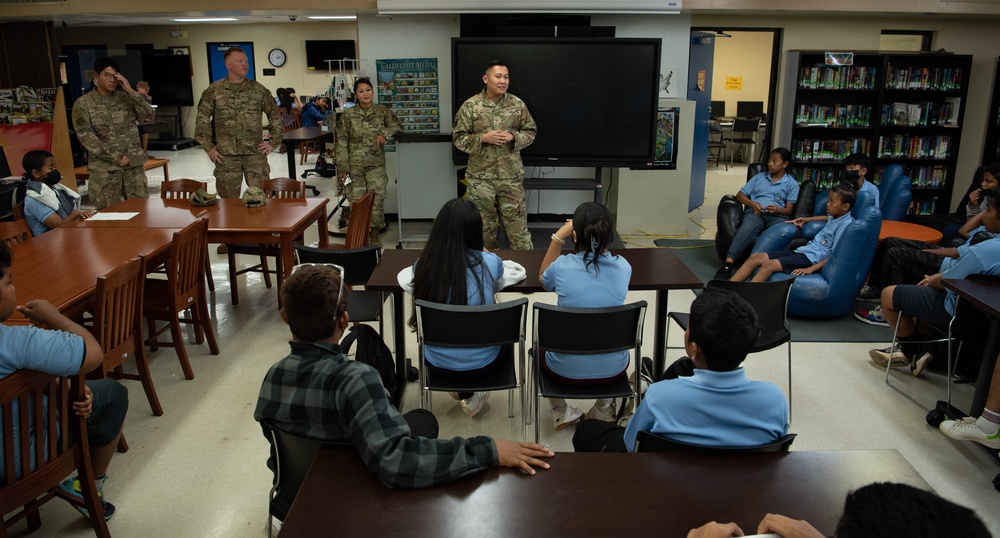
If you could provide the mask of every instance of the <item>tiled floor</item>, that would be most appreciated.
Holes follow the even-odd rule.
[[[252,416],[259,384],[268,367],[287,353],[288,331],[277,313],[275,291],[265,289],[258,275],[240,278],[241,304],[235,308],[230,305],[225,259],[212,252],[217,291],[210,298],[222,355],[212,356],[189,336],[188,351],[197,377],[184,381],[173,350],[166,349],[150,354],[154,379],[166,414],[153,417],[138,383],[126,382],[132,401],[125,429],[131,450],[115,456],[105,492],[119,509],[109,528],[117,536],[264,536],[270,474],[264,465],[268,446]],[[995,533],[1000,533],[999,493],[989,483],[1000,469],[982,449],[949,440],[924,422],[924,412],[884,385],[881,371],[866,356],[870,345],[846,343],[793,343],[794,371],[794,415],[790,430],[799,434],[792,450],[898,449],[939,494],[975,509]],[[434,410],[440,420],[442,437],[484,434],[513,439],[520,438],[520,422],[506,418],[505,399],[498,393],[488,404],[492,407],[470,420],[447,395],[434,395]],[[745,181],[745,169],[716,170],[710,167],[704,207],[691,213],[691,236],[714,236],[714,208],[722,194],[733,192]],[[67,505],[55,500],[42,510],[43,527],[31,536],[91,536],[83,519]],[[192,149],[179,152],[153,152],[171,159],[170,177],[211,179],[211,167],[202,150]],[[746,364],[751,378],[773,381],[785,389],[787,370],[783,348],[753,356]],[[928,404],[943,396],[943,378],[931,375],[920,379],[899,371],[894,378]],[[571,450],[572,427],[555,433],[548,418],[542,417],[542,441],[558,451]],[[686,311],[694,295],[688,292],[671,292],[669,309]],[[272,176],[279,177],[286,169],[284,155],[271,156]],[[414,408],[418,401],[416,385],[409,384],[404,408]],[[971,387],[960,386],[956,399],[964,407],[970,398]],[[399,230],[392,225],[382,241],[395,245]],[[654,300],[651,292],[631,293],[629,299]],[[552,294],[533,294],[529,300],[554,302]],[[652,245],[652,241],[626,237],[631,246]],[[329,180],[311,180],[329,194]],[[680,345],[680,331],[673,331],[670,345]],[[13,536],[26,535],[26,525],[18,524]],[[651,314],[646,323],[647,342],[652,338]],[[415,349],[415,336],[407,332],[408,349]],[[744,528],[755,528],[757,521],[737,521]],[[550,472],[559,473],[558,455]],[[585,411],[591,402],[578,402]],[[643,354],[652,354],[648,343]]]

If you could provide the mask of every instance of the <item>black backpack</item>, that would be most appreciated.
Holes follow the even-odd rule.
[[[361,324],[350,328],[350,333],[341,340],[341,348],[345,354],[349,354],[353,344],[357,341],[358,345],[355,355],[355,360],[372,366],[379,374],[383,384],[390,394],[395,394],[397,383],[395,372],[395,365],[391,351],[385,343],[381,335],[373,328],[367,325]]]
[[[0,181],[0,221],[10,221],[14,220],[13,208],[24,201],[26,194],[26,181],[22,179],[8,181]]]

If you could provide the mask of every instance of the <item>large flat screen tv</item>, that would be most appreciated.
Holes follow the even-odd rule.
[[[191,67],[191,57],[187,55],[157,54],[142,55],[142,71],[144,80],[149,83],[152,103],[158,106],[194,106]],[[134,86],[137,81],[129,81]]]
[[[505,61],[510,73],[509,92],[524,100],[538,127],[537,139],[521,153],[525,164],[531,166],[604,166],[623,167],[644,164],[653,160],[661,41],[657,39],[621,38],[453,38],[453,101],[455,113],[465,100],[484,89],[482,76],[488,63],[495,59]],[[455,164],[465,164],[468,155],[455,149]]]
[[[337,62],[330,63],[326,60],[357,60],[354,40],[306,40],[305,44],[307,69],[323,71],[354,68],[353,62],[345,65]]]

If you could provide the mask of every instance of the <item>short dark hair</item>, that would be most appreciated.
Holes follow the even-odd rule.
[[[0,242],[0,278],[3,278],[7,273],[12,264],[12,255],[6,243]]]
[[[933,493],[904,484],[892,483],[872,483],[848,494],[841,519],[837,526],[835,534],[838,538],[852,538],[876,536],[884,538],[907,538],[919,536],[975,538],[992,536],[973,510],[949,501]]]
[[[104,57],[96,59],[94,66],[94,70],[95,74],[103,72],[104,68],[110,67],[116,71],[114,72],[119,72],[120,68],[119,64],[114,58],[110,57]]]
[[[986,191],[984,191],[983,195],[988,202],[996,211],[1000,211],[1000,188],[997,188]]]
[[[758,317],[752,306],[743,298],[727,290],[708,288],[692,302],[689,322],[690,340],[699,346],[710,371],[730,371],[738,368],[757,341],[760,330]]]
[[[1000,160],[992,162],[984,167],[984,172],[988,173],[1000,182]]]
[[[792,155],[788,149],[783,147],[778,147],[771,150],[770,154],[777,154],[781,157],[783,161],[790,163],[792,159]]]
[[[869,176],[874,173],[872,162],[869,156],[863,153],[853,153],[844,158],[843,162],[844,166],[852,166],[856,165],[866,170]]]
[[[857,190],[855,185],[849,182],[843,182],[831,188],[831,192],[836,192],[841,198],[841,202],[849,204],[852,208],[856,202],[857,194]]]
[[[46,160],[53,157],[53,154],[44,150],[30,150],[22,158],[22,167],[24,171],[24,177],[27,179],[34,179],[31,175],[32,171],[40,170],[44,165]]]
[[[497,59],[495,59],[488,62],[484,70],[484,74],[488,74],[493,67],[497,67],[499,66],[504,67],[508,67],[504,61]]]
[[[355,80],[353,87],[353,93],[357,93],[358,88],[360,84],[365,84],[374,89],[374,86],[369,78],[365,77],[362,77]]]
[[[347,309],[348,289],[344,289],[344,298],[338,306],[337,302],[342,284],[342,275],[332,267],[321,265],[301,267],[283,281],[281,289],[282,309],[293,336],[298,340],[306,342],[316,342],[332,337],[335,331],[336,323]]]
[[[245,52],[242,48],[238,47],[229,47],[224,54],[224,61],[227,61],[232,54],[236,53],[240,53],[245,54]]]

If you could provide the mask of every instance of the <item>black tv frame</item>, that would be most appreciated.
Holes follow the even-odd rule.
[[[487,62],[496,58],[506,62],[511,73],[510,93],[524,100],[538,125],[539,133],[534,143],[520,153],[525,166],[590,167],[619,167],[642,166],[653,160],[661,49],[661,40],[646,38],[452,38],[452,80],[453,110],[455,114],[467,99],[483,89],[482,74]],[[634,138],[628,151],[615,149],[607,152],[600,151],[604,142],[621,142],[623,131]],[[630,72],[625,51],[637,51],[638,46],[645,56],[632,56],[634,63],[644,63],[645,73]],[[455,164],[461,166],[467,163],[468,155],[455,148],[453,154]],[[574,63],[545,61],[560,52]],[[562,145],[551,151],[553,143]]]

